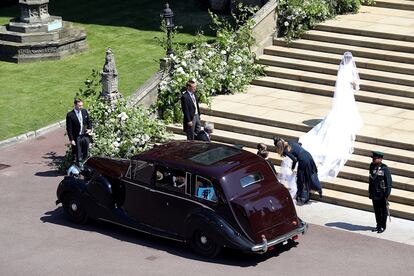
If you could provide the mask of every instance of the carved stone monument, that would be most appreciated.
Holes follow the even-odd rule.
[[[105,63],[102,70],[101,75],[102,91],[101,96],[105,98],[112,104],[119,99],[123,98],[121,94],[118,89],[118,73],[116,68],[115,59],[114,55],[111,49],[112,48],[108,48],[106,52]]]
[[[0,26],[0,60],[20,63],[21,62],[28,62],[44,60],[51,60],[60,59],[65,56],[79,52],[87,49],[86,34],[84,30],[73,27],[71,23],[62,21],[62,17],[49,15],[48,8],[49,0],[19,0],[20,16],[11,20],[8,25]]]

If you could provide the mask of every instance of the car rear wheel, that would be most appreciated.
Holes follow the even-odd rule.
[[[70,193],[65,196],[62,203],[65,216],[71,221],[77,223],[82,224],[86,223],[88,218],[87,213],[84,207],[79,198],[79,197],[72,193]]]
[[[194,251],[199,254],[205,257],[212,258],[216,257],[219,253],[221,250],[221,246],[218,245],[214,239],[214,237],[211,233],[207,227],[197,227],[193,232],[193,233],[191,241],[191,245]]]

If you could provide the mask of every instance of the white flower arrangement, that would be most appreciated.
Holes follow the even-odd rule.
[[[175,50],[175,55],[173,59],[171,68],[166,73],[166,77],[160,82],[157,104],[161,117],[168,123],[182,121],[182,115],[180,103],[181,92],[185,89],[186,83],[190,78],[197,83],[197,92],[200,101],[209,104],[211,97],[217,94],[243,92],[251,81],[259,75],[263,74],[264,70],[262,65],[255,64],[255,56],[250,49],[255,43],[252,33],[252,27],[254,22],[250,19],[236,27],[230,24],[228,19],[221,18],[214,14],[210,13],[216,29],[217,41],[210,43],[205,42],[206,38],[202,35],[198,35],[196,41],[187,49],[179,49]]]
[[[352,12],[354,13],[358,11],[361,3],[369,4],[373,4],[375,0],[338,0],[334,1],[318,0],[308,0],[304,1],[296,0],[279,0],[279,5],[277,6],[277,10],[279,31],[279,35],[285,37],[286,40],[289,41],[295,38],[299,38],[305,31],[312,28],[317,23],[323,21],[336,15],[337,14],[342,14]]]

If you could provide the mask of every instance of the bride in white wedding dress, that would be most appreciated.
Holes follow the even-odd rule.
[[[318,176],[320,180],[327,180],[335,178],[353,152],[355,137],[357,132],[363,125],[354,97],[354,91],[359,89],[360,81],[356,65],[351,52],[345,52],[339,66],[332,105],[331,109],[327,116],[317,125],[299,139],[299,141],[306,150],[310,152],[315,162],[318,166]]]

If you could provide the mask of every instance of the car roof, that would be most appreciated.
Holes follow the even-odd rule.
[[[225,174],[230,170],[235,170],[254,160],[261,162],[264,162],[263,158],[234,146],[230,146],[212,142],[188,141],[176,141],[161,145],[158,145],[151,149],[135,156],[131,159],[139,160],[154,161],[168,165],[178,169],[194,170],[199,173],[203,173],[211,176],[220,177]]]

